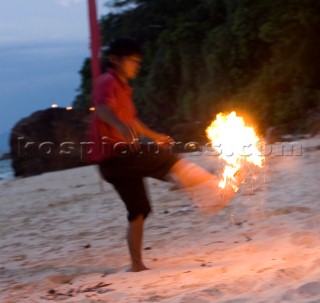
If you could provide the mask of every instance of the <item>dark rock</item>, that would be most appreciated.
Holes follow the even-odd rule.
[[[320,133],[320,118],[318,119],[317,119],[310,121],[309,126],[309,132],[312,137],[313,137]]]
[[[283,140],[283,133],[278,127],[272,126],[273,127],[269,127],[266,131],[265,139],[268,144],[272,144],[278,142],[282,142]]]
[[[320,109],[318,108],[313,108],[308,110],[305,120],[307,128],[307,132],[313,137],[320,133]]]
[[[45,110],[35,112],[30,116],[19,121],[14,127],[11,133],[10,141],[12,164],[16,176],[20,176],[25,177],[40,174],[46,172],[72,168],[85,165],[84,156],[83,157],[84,146],[81,142],[87,142],[87,134],[88,124],[90,120],[90,112],[86,110],[67,110],[63,108],[52,108]]]

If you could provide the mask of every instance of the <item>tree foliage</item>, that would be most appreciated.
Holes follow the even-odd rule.
[[[142,44],[144,52],[143,69],[134,83],[135,91],[135,101],[143,117],[168,129],[177,121],[211,120],[218,111],[237,110],[250,115],[263,128],[272,125],[279,125],[287,130],[294,131],[303,129],[307,112],[319,106],[320,90],[320,81],[318,76],[320,67],[320,46],[316,42],[320,32],[320,2],[316,0],[183,0],[114,0],[114,7],[132,7],[105,16],[100,20],[103,47],[107,45],[111,39],[125,36],[134,38]],[[88,106],[91,86],[89,66],[90,60],[86,59],[81,71],[82,81],[75,103],[78,107]]]

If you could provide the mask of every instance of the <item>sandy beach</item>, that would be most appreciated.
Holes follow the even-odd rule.
[[[251,176],[228,205],[216,214],[206,214],[197,208],[182,189],[173,189],[172,184],[146,179],[153,206],[153,212],[146,222],[143,251],[145,262],[152,270],[138,273],[128,273],[129,259],[125,238],[127,224],[125,208],[117,194],[109,184],[104,183],[102,189],[96,168],[90,166],[4,182],[0,186],[0,303],[25,302],[62,302],[73,303],[114,302],[245,303],[303,302],[308,303],[320,302],[320,137],[298,141],[304,146],[302,156],[268,156],[266,167],[257,175]],[[193,156],[192,160],[205,166],[209,165],[205,156]]]

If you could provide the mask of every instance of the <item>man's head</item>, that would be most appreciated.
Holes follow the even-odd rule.
[[[117,39],[111,42],[107,51],[108,58],[110,62],[120,77],[126,80],[128,79],[132,79],[136,77],[140,69],[140,65],[142,57],[142,52],[139,45],[133,40],[128,38],[123,38]]]

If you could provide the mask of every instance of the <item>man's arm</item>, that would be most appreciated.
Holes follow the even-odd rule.
[[[167,136],[164,134],[156,132],[151,129],[145,125],[142,121],[137,118],[136,118],[134,123],[134,127],[136,131],[138,134],[146,137],[156,142],[160,142],[167,143],[173,142],[174,140],[168,136]]]
[[[100,104],[96,106],[96,112],[99,118],[103,121],[111,126],[117,130],[124,139],[128,142],[133,142],[134,138],[134,135],[131,129],[126,125],[119,119],[116,116],[113,112],[107,105],[103,104]]]

